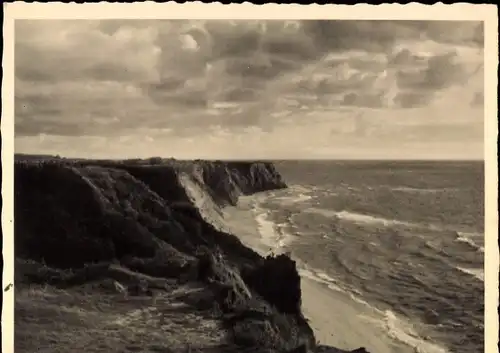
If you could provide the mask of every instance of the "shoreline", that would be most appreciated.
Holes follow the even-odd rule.
[[[445,353],[441,350],[427,349],[435,346],[407,330],[409,326],[389,311],[381,312],[346,292],[333,290],[327,275],[316,269],[308,269],[308,264],[287,251],[286,236],[268,216],[271,211],[261,207],[261,202],[274,190],[288,188],[272,164],[234,164],[172,161],[163,165],[128,164],[119,161],[102,163],[69,161],[63,163],[48,161],[41,164],[26,162],[15,164],[19,171],[16,182],[27,186],[19,196],[19,212],[32,222],[17,222],[21,245],[21,258],[34,261],[43,273],[35,269],[34,280],[69,286],[104,280],[112,280],[119,269],[118,287],[123,287],[121,281],[130,282],[123,290],[152,295],[158,279],[176,277],[180,286],[193,281],[204,286],[206,298],[196,302],[202,309],[219,315],[222,323],[236,345],[272,348],[274,352],[293,352],[297,349],[318,348],[318,352],[342,353],[349,352],[391,353]],[[63,257],[52,245],[62,241],[67,251],[79,256]],[[53,236],[39,247],[32,246],[42,239],[35,237],[40,229]],[[60,226],[44,222],[40,210],[51,216],[61,218]],[[65,189],[72,189],[82,202],[76,203],[66,197]],[[63,272],[65,268],[78,270],[69,273]],[[43,200],[33,201],[34,194]],[[91,206],[81,209],[80,204]],[[60,212],[67,208],[72,212]]]
[[[321,282],[312,278],[312,274],[308,276],[307,271],[297,266],[301,279],[302,303],[302,311],[309,323],[319,344],[338,348],[346,351],[350,351],[359,347],[365,347],[370,353],[404,353],[425,352],[448,353],[445,348],[426,342],[421,343],[423,349],[410,344],[419,341],[414,337],[406,335],[406,344],[392,334],[390,329],[398,329],[389,323],[377,322],[381,313],[375,309],[356,301],[346,293],[329,288],[326,282]],[[244,244],[264,257],[270,254],[270,247],[262,241],[263,236],[259,230],[259,225],[254,213],[254,207],[259,201],[259,194],[247,196],[241,196],[238,201],[238,206],[223,207],[223,216],[225,225],[230,233],[238,237]],[[288,253],[293,260],[300,264],[302,261]]]

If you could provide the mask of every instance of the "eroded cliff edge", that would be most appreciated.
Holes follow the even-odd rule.
[[[202,283],[211,294],[195,301],[197,309],[211,312],[223,322],[230,342],[237,347],[253,348],[263,352],[285,352],[296,349],[316,350],[313,332],[301,312],[300,278],[293,261],[285,256],[265,259],[241,243],[237,237],[219,230],[207,220],[206,214],[217,214],[222,206],[235,204],[240,196],[287,186],[271,163],[160,160],[150,161],[104,161],[20,158],[15,161],[15,224],[16,284],[40,283],[66,289],[113,280],[116,289],[123,285],[127,292],[137,295],[152,295],[153,291],[167,291],[176,283]]]

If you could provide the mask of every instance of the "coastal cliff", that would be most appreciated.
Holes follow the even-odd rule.
[[[285,187],[285,183],[272,164],[260,162],[181,161],[170,160],[100,161],[47,158],[40,159],[15,156],[15,222],[16,288],[26,288],[34,284],[47,285],[76,295],[92,284],[97,297],[106,295],[100,292],[110,280],[114,289],[124,288],[125,294],[167,297],[180,288],[196,284],[203,295],[188,300],[193,310],[206,312],[222,323],[225,339],[221,341],[231,352],[252,347],[262,352],[313,351],[317,349],[313,332],[301,312],[300,278],[294,262],[286,256],[264,258],[242,244],[236,236],[226,233],[211,221],[220,216],[221,206],[236,205],[239,196]],[[26,324],[26,309],[21,302],[16,304],[16,325]],[[15,335],[20,341],[19,352],[28,351],[25,334],[28,330],[20,326]],[[60,351],[73,350],[69,347],[59,347]]]

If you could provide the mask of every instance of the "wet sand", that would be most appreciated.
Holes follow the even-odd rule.
[[[348,294],[331,290],[326,285],[302,275],[302,299],[303,311],[315,333],[316,337],[320,344],[330,345],[342,349],[350,350],[360,347],[365,347],[372,353],[415,353],[414,348],[402,344],[391,339],[388,335],[387,330],[363,318],[375,313],[370,308],[353,300]],[[238,207],[229,207],[224,209],[224,221],[226,229],[240,238],[243,243],[263,255],[267,255],[272,250],[259,232],[259,226],[252,211],[255,198],[247,197],[241,197]]]

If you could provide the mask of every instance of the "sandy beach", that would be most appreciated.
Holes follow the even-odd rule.
[[[330,345],[342,349],[350,350],[360,347],[366,347],[371,353],[397,353],[415,352],[414,348],[391,339],[388,334],[389,330],[382,326],[378,327],[374,322],[366,318],[374,314],[373,310],[366,306],[353,300],[348,294],[333,290],[321,283],[302,274],[302,301],[303,311],[315,333],[316,337],[320,344]],[[271,249],[262,239],[257,222],[252,211],[253,199],[249,197],[242,197],[239,201],[238,207],[229,207],[224,209],[225,224],[233,234],[237,235],[245,244],[263,255],[269,254]]]

